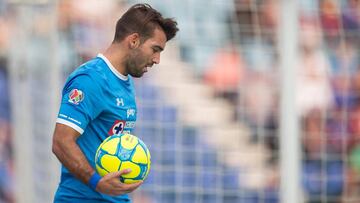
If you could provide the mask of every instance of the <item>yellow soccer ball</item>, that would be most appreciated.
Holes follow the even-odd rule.
[[[98,148],[95,157],[95,163],[97,172],[102,176],[103,176],[111,172],[114,172],[129,168],[132,169],[130,173],[122,175],[120,178],[123,183],[134,183],[145,179],[149,173],[151,161],[150,160],[150,153],[144,142],[137,137],[133,135],[129,134],[116,134],[118,135],[113,135],[104,140]]]

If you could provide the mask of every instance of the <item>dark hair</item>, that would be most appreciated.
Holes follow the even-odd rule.
[[[119,42],[123,40],[127,36],[133,33],[139,33],[141,40],[144,41],[152,36],[155,28],[161,28],[164,32],[168,41],[175,37],[176,33],[179,29],[177,27],[177,23],[174,19],[170,18],[163,18],[161,14],[156,10],[152,8],[149,4],[136,4],[127,10],[123,15],[117,22],[116,27],[114,42]]]

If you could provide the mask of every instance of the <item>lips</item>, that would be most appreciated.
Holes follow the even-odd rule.
[[[147,69],[153,66],[153,64],[149,64],[145,66],[143,70],[145,71],[143,72],[147,72],[149,70]]]

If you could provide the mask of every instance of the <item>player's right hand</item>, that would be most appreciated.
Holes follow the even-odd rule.
[[[97,185],[96,190],[101,193],[110,195],[115,196],[116,196],[132,192],[133,191],[140,186],[143,182],[144,181],[135,182],[137,183],[128,184],[122,183],[120,180],[120,176],[131,172],[131,169],[126,169],[119,171],[110,173],[101,178]]]

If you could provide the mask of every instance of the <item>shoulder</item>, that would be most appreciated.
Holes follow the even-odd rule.
[[[99,58],[95,58],[79,66],[75,71],[70,74],[64,86],[64,87],[63,91],[69,91],[74,88],[77,88],[86,89],[90,91],[96,91],[96,92],[100,91],[105,88],[106,88],[107,82],[107,75],[105,67],[104,69],[103,61],[98,59]]]
[[[106,64],[102,60],[97,57],[90,60],[88,61],[78,67],[68,78],[67,83],[68,83],[75,80],[76,81],[88,82],[91,84],[95,84],[102,85],[106,82],[107,78],[106,69]]]

